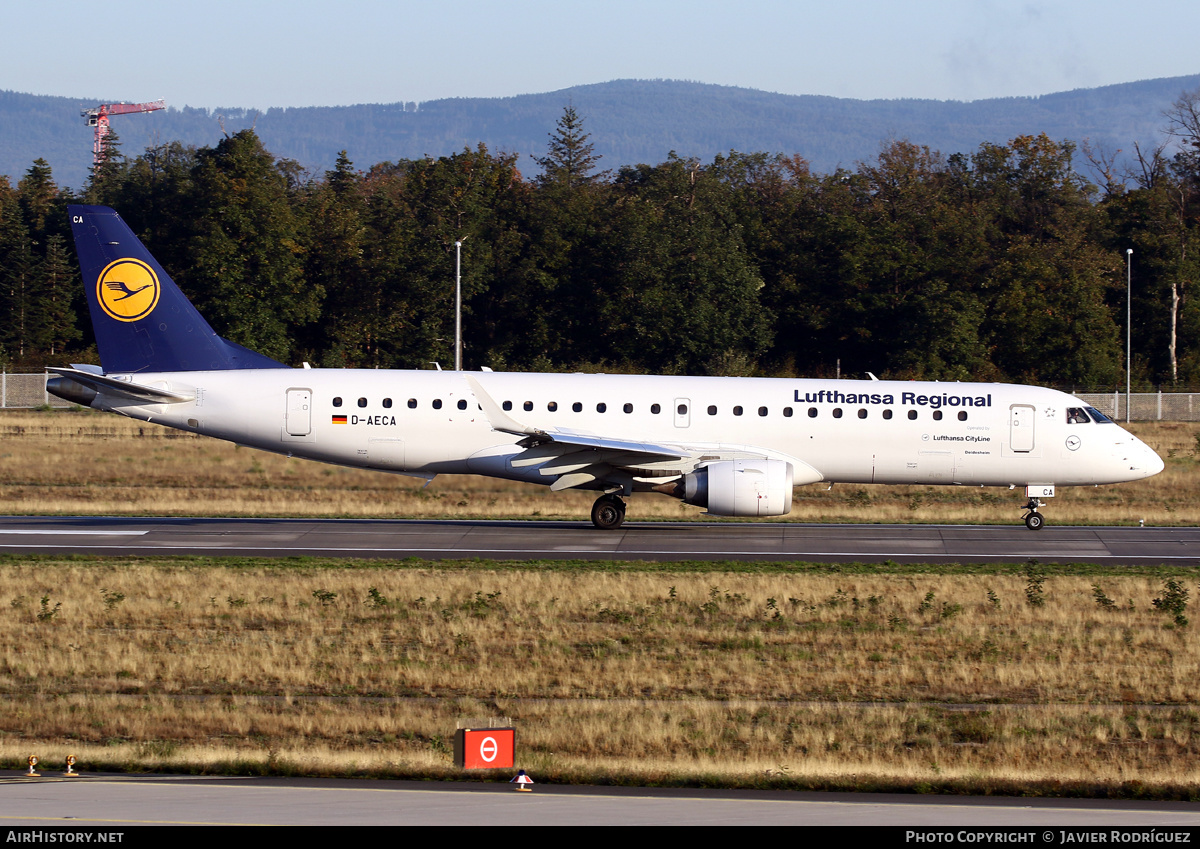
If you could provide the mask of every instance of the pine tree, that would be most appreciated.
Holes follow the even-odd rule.
[[[9,355],[20,361],[31,352],[33,345],[30,333],[35,305],[35,261],[30,240],[26,238],[17,243],[14,250],[8,252],[3,278],[0,282],[0,306],[6,318],[0,331],[0,339]]]
[[[27,229],[34,239],[41,239],[47,230],[47,219],[51,214],[59,191],[53,179],[50,165],[42,158],[37,158],[18,184],[18,196]]]
[[[82,198],[86,203],[111,206],[118,202],[121,185],[128,171],[128,162],[120,150],[120,139],[115,131],[110,130],[104,139],[100,161],[91,168],[88,183],[85,187]]]
[[[602,157],[594,153],[594,145],[589,142],[590,134],[583,132],[583,120],[569,104],[556,124],[557,130],[550,135],[547,156],[534,159],[544,170],[540,182],[559,185],[571,189],[597,182],[605,177],[607,172],[592,173]]]
[[[35,328],[32,337],[38,348],[53,357],[62,353],[69,343],[77,341],[82,337],[76,324],[72,301],[77,278],[72,255],[63,237],[57,233],[47,237],[45,258],[41,261],[36,270],[37,297],[35,307]]]

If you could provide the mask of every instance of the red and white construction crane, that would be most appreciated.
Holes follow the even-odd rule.
[[[104,147],[104,140],[110,132],[109,125],[109,117],[115,115],[150,112],[166,108],[163,100],[144,103],[131,103],[123,102],[111,104],[102,104],[95,108],[81,111],[81,116],[86,118],[88,125],[95,128],[93,151],[93,164],[98,167],[102,163]]]

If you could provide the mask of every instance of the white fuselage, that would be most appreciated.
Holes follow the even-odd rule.
[[[1088,406],[1070,395],[1045,388],[999,384],[384,370],[268,369],[132,375],[135,383],[196,395],[192,402],[138,405],[101,394],[92,406],[269,451],[343,465],[422,476],[472,473],[552,485],[558,477],[534,465],[513,465],[522,437],[495,429],[468,383],[468,374],[513,421],[539,430],[680,447],[688,459],[636,464],[637,488],[648,489],[656,480],[689,472],[717,457],[748,456],[786,460],[797,469],[794,483],[827,482],[1001,486],[1109,484],[1149,477],[1162,469],[1162,461],[1150,448],[1115,423],[1068,420],[1070,411]]]

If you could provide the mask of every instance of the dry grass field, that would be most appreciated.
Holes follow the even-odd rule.
[[[349,469],[275,455],[116,416],[91,412],[7,411],[0,414],[0,514],[294,516],[406,518],[587,518],[595,493],[577,492],[549,493],[548,488],[468,476],[442,476],[425,489],[422,480],[360,469]],[[1196,475],[1200,425],[1189,423],[1134,424],[1132,429],[1165,458],[1166,471],[1147,481],[1108,487],[1064,489],[1044,509],[1051,523],[1181,525],[1200,525],[1200,476]],[[1023,501],[1020,491],[958,487],[814,486],[796,489],[792,514],[770,521],[923,523],[1019,523]],[[701,509],[652,493],[629,499],[629,520],[683,520],[704,518]]]
[[[1050,573],[1041,584],[1016,570],[967,573],[962,570],[870,572],[794,566],[732,572],[561,564],[263,564],[15,558],[0,570],[0,693],[0,760],[13,769],[34,752],[48,765],[74,752],[86,769],[112,768],[453,777],[449,746],[457,722],[511,716],[518,729],[520,764],[540,780],[1008,793],[1063,793],[1190,798],[1200,796],[1200,711],[1195,704],[1200,652],[1194,629],[1160,608],[1168,578],[1194,594],[1196,575]]]
[[[1200,798],[1199,626],[1178,621],[1199,589],[1195,572],[1054,568],[1044,579],[1009,568],[698,564],[474,563],[81,559],[48,557],[0,557],[0,764],[14,769],[36,753],[46,769],[73,752],[84,769],[150,769],[453,778],[450,744],[457,723],[510,716],[518,728],[519,764],[540,780],[841,789]],[[90,411],[0,413],[0,514],[37,514],[432,517],[586,517],[592,496],[473,478],[440,478],[427,488],[408,478],[292,460]],[[1064,492],[1047,507],[1051,522],[1160,525],[1200,523],[1196,474],[1200,425],[1134,425],[1168,463],[1164,474],[1139,484]],[[1018,522],[1020,493],[962,488],[841,487],[797,489],[791,521],[912,522]],[[630,519],[699,519],[700,511],[661,496],[631,499]]]

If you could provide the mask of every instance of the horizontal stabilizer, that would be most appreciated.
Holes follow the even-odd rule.
[[[95,393],[125,399],[139,403],[166,404],[184,403],[195,399],[194,393],[183,394],[111,378],[71,368],[49,367],[47,370],[61,376],[48,381],[47,387],[50,392],[68,400],[78,401],[78,387],[90,390]],[[69,386],[72,382],[76,387]]]

